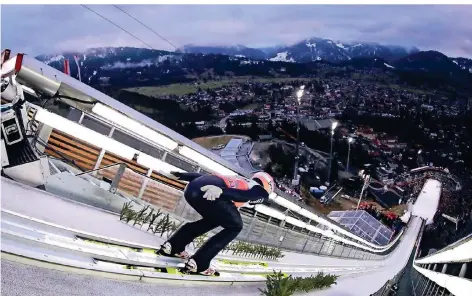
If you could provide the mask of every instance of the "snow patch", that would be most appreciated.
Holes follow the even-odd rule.
[[[125,59],[128,61],[129,61],[132,59],[130,58]]]
[[[253,64],[259,64],[259,61],[246,60],[242,60],[241,62],[240,60],[240,65]]]
[[[389,68],[395,69],[396,68],[386,63],[384,63],[385,66]]]
[[[352,48],[362,46],[362,44],[357,44],[352,46],[350,47]]]
[[[458,62],[454,60],[453,59],[453,64],[454,62],[457,66],[458,64]]]
[[[296,62],[292,59],[294,58],[287,59],[288,55],[288,52],[279,52],[281,53],[277,53],[276,57],[271,58],[268,60],[272,61],[276,61],[291,62]]]
[[[92,75],[94,76],[98,73],[96,72],[98,71],[94,70]]]
[[[174,56],[170,55],[162,55],[164,56],[159,56],[157,60],[158,60],[159,63],[161,63],[172,58]]]
[[[87,57],[86,54],[83,54],[83,60],[85,61]]]
[[[346,47],[341,43],[336,43],[335,45],[340,48],[342,49],[346,49]]]
[[[235,57],[243,58],[247,57],[244,55],[235,55]]]
[[[101,67],[101,68],[106,70],[117,69],[136,68],[143,67],[148,67],[157,63],[154,61],[148,60],[144,60],[138,63],[131,63],[125,62],[127,63],[120,62],[116,62],[113,64],[109,64]]]
[[[58,56],[54,56],[43,62],[46,64],[50,64],[51,63],[60,61],[65,59],[66,58],[62,55],[56,55]]]
[[[311,48],[312,51],[315,47],[316,49],[316,43],[312,43],[309,41],[307,41],[306,44],[307,47]]]

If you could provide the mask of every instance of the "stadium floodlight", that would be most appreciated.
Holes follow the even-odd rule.
[[[56,114],[45,110],[46,109],[38,109],[34,119],[40,122],[60,131],[96,146],[126,159],[131,160],[138,151],[113,139],[99,133]]]
[[[333,121],[331,125],[331,129],[330,146],[330,154],[329,163],[327,180],[327,184],[330,184],[331,171],[332,155],[333,146],[334,136],[334,131],[336,128],[338,124],[338,122],[337,121]]]
[[[364,193],[365,190],[365,188],[366,190],[370,183],[370,175],[365,174],[363,177],[364,179],[364,183],[362,188],[361,191],[359,198],[358,205],[357,203],[356,211],[358,210]]]
[[[131,118],[119,112],[100,103],[96,103],[92,109],[92,112],[95,113],[119,126],[156,144],[170,150],[174,150],[178,145],[178,143],[146,126]]]
[[[348,137],[347,142],[348,140],[348,153],[347,158],[346,171],[349,171],[349,163],[350,157],[351,143],[353,140],[353,138],[352,137]]]
[[[336,128],[338,124],[337,120],[336,122],[335,120],[334,123],[333,121],[331,125],[331,129],[333,132]]]
[[[299,89],[301,90],[298,90],[296,94],[298,105],[302,104],[301,103],[301,99],[304,93],[303,89]],[[297,111],[297,117],[298,115],[298,109]]]
[[[292,184],[294,185],[298,185],[299,184],[298,175],[298,169],[299,149],[299,141],[300,121],[300,111],[301,99],[303,95],[304,91],[304,85],[302,85],[296,94],[298,103],[297,106],[297,114],[296,112],[297,118],[297,128],[296,149],[295,150],[296,156],[294,164],[294,175],[292,180]]]
[[[300,99],[303,95],[304,91],[301,89],[297,91],[296,95],[299,100],[300,100]]]

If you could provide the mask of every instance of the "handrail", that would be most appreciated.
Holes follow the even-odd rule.
[[[414,269],[421,274],[441,287],[445,288],[455,296],[470,296],[470,292],[472,291],[472,281],[466,278],[455,276],[450,275],[430,270],[420,267],[413,265]]]
[[[394,240],[387,245],[383,246],[379,249],[375,249],[368,246],[362,245],[361,243],[349,240],[349,239],[341,237],[330,230],[324,230],[315,226],[307,224],[303,222],[303,225],[297,225],[309,231],[320,234],[326,237],[345,244],[359,248],[372,253],[382,253],[386,251],[395,244],[396,244],[402,235],[404,231],[403,229]],[[255,208],[256,212],[268,215],[289,223],[294,222],[288,220],[294,219],[274,209],[261,205],[257,205]],[[98,169],[89,170],[75,175],[76,176],[80,176],[102,170],[119,165],[123,165],[127,167],[126,163],[120,162],[122,163],[114,163]],[[132,170],[132,172],[145,178],[159,183],[165,186],[169,186],[168,185],[145,175],[139,172]],[[182,190],[177,189],[170,187],[175,190],[181,192]]]
[[[472,233],[466,237],[434,253],[422,258],[415,260],[415,263],[422,264],[444,263],[463,262],[472,260]]]
[[[322,224],[330,228],[333,228],[341,234],[351,238],[361,243],[377,249],[385,249],[385,248],[372,243],[352,233],[343,226],[335,221],[331,220],[323,214],[319,213],[314,213],[312,208],[309,207],[305,204],[299,202],[295,200],[290,196],[286,194],[282,191],[276,188],[274,192],[276,195],[281,197],[287,203],[293,203],[300,208],[295,212],[305,217],[315,221],[320,224]],[[161,149],[171,155],[187,162],[192,165],[202,167],[202,165],[192,160],[184,159],[179,155],[162,147],[158,147]],[[106,119],[87,112],[87,115],[92,117],[97,120],[105,124],[113,126],[118,130],[122,130],[121,126],[116,126],[111,122]],[[149,145],[153,145],[155,144],[145,141]],[[276,201],[279,205],[286,207],[284,204],[281,204]],[[124,131],[129,134],[130,131],[124,129]],[[137,138],[141,141],[140,137]],[[134,133],[132,137],[135,137]]]
[[[126,163],[122,162],[119,162],[104,166],[100,168],[84,171],[84,172],[76,174],[75,176],[79,176],[91,173],[105,169],[107,169],[107,168],[123,164],[126,165]],[[135,172],[138,173],[140,172]]]

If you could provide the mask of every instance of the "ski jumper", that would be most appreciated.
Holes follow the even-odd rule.
[[[184,196],[186,200],[203,218],[194,222],[187,223],[177,230],[174,234],[168,241],[172,246],[172,253],[179,253],[185,250],[186,245],[190,243],[196,238],[220,226],[224,229],[209,239],[192,257],[197,264],[199,272],[209,268],[211,260],[235,238],[239,234],[243,227],[243,222],[237,208],[246,202],[252,205],[264,203],[268,200],[268,192],[255,181],[232,176],[203,175],[196,173],[184,173],[179,176],[180,180],[189,182],[184,191]],[[204,193],[200,188],[207,185],[213,185],[221,188],[223,192],[218,199],[211,201],[203,198]]]

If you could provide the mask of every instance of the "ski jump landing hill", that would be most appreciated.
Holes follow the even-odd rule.
[[[20,92],[17,97],[28,96],[30,100],[47,97],[54,98],[71,109],[64,113],[64,108],[51,112],[37,105],[26,103],[24,125],[34,129],[33,146],[43,154],[38,178],[34,170],[24,170],[13,175],[13,181],[2,177],[2,256],[10,260],[73,272],[87,273],[95,277],[87,279],[98,285],[105,279],[94,276],[99,275],[117,279],[166,284],[166,294],[183,295],[189,292],[176,286],[195,285],[197,294],[215,295],[214,285],[220,285],[218,294],[231,294],[258,295],[257,287],[263,287],[267,274],[275,270],[298,276],[307,276],[322,271],[340,276],[337,286],[313,293],[319,295],[368,295],[375,292],[404,267],[424,223],[434,216],[440,194],[440,182],[433,180],[427,181],[413,208],[408,228],[387,246],[378,246],[351,233],[341,226],[278,191],[270,196],[271,205],[242,210],[244,229],[238,240],[282,248],[285,257],[275,261],[241,257],[230,252],[219,255],[213,263],[223,272],[221,277],[184,276],[174,273],[182,262],[157,256],[152,253],[165,239],[167,233],[158,236],[121,222],[117,214],[126,202],[131,202],[139,207],[149,206],[169,214],[172,219],[183,222],[197,218],[182,198],[182,189],[186,185],[169,178],[169,172],[175,170],[250,176],[246,172],[160,124],[65,74],[24,55],[18,55],[2,64],[2,76]],[[40,190],[24,184],[38,183],[46,190]],[[73,160],[74,168],[59,159]],[[78,293],[90,295],[85,286]],[[150,286],[133,286],[133,289],[148,289]],[[163,289],[155,284],[154,289]]]
[[[175,268],[181,263],[176,260],[158,257],[145,250],[157,248],[163,239],[121,222],[115,214],[65,199],[6,179],[2,179],[2,246],[3,257],[15,261],[70,272],[79,272],[94,276],[91,280],[98,282],[103,281],[98,275],[121,280],[140,281],[150,283],[164,283],[174,293],[178,293],[178,287],[184,280],[187,285],[195,285],[200,292],[212,290],[204,284],[231,284],[233,288],[218,288],[230,295],[239,289],[234,290],[234,285],[243,287],[245,295],[258,295],[257,288],[264,285],[264,273],[270,273],[273,269],[297,276],[307,276],[322,271],[340,276],[336,285],[329,289],[310,293],[314,295],[369,295],[381,288],[384,283],[395,276],[406,264],[423,225],[423,219],[427,219],[434,215],[435,209],[431,207],[418,211],[414,209],[424,203],[435,203],[439,196],[438,181],[428,180],[414,207],[412,212],[426,216],[413,216],[399,244],[388,256],[380,260],[367,260],[345,259],[284,251],[285,257],[277,261],[250,259],[227,255],[218,256],[214,263],[223,273],[219,278],[195,276],[184,276],[154,271],[154,268]],[[239,263],[245,261],[244,265],[230,264],[231,260]],[[128,265],[140,267],[128,270]],[[37,262],[49,262],[46,266]]]

